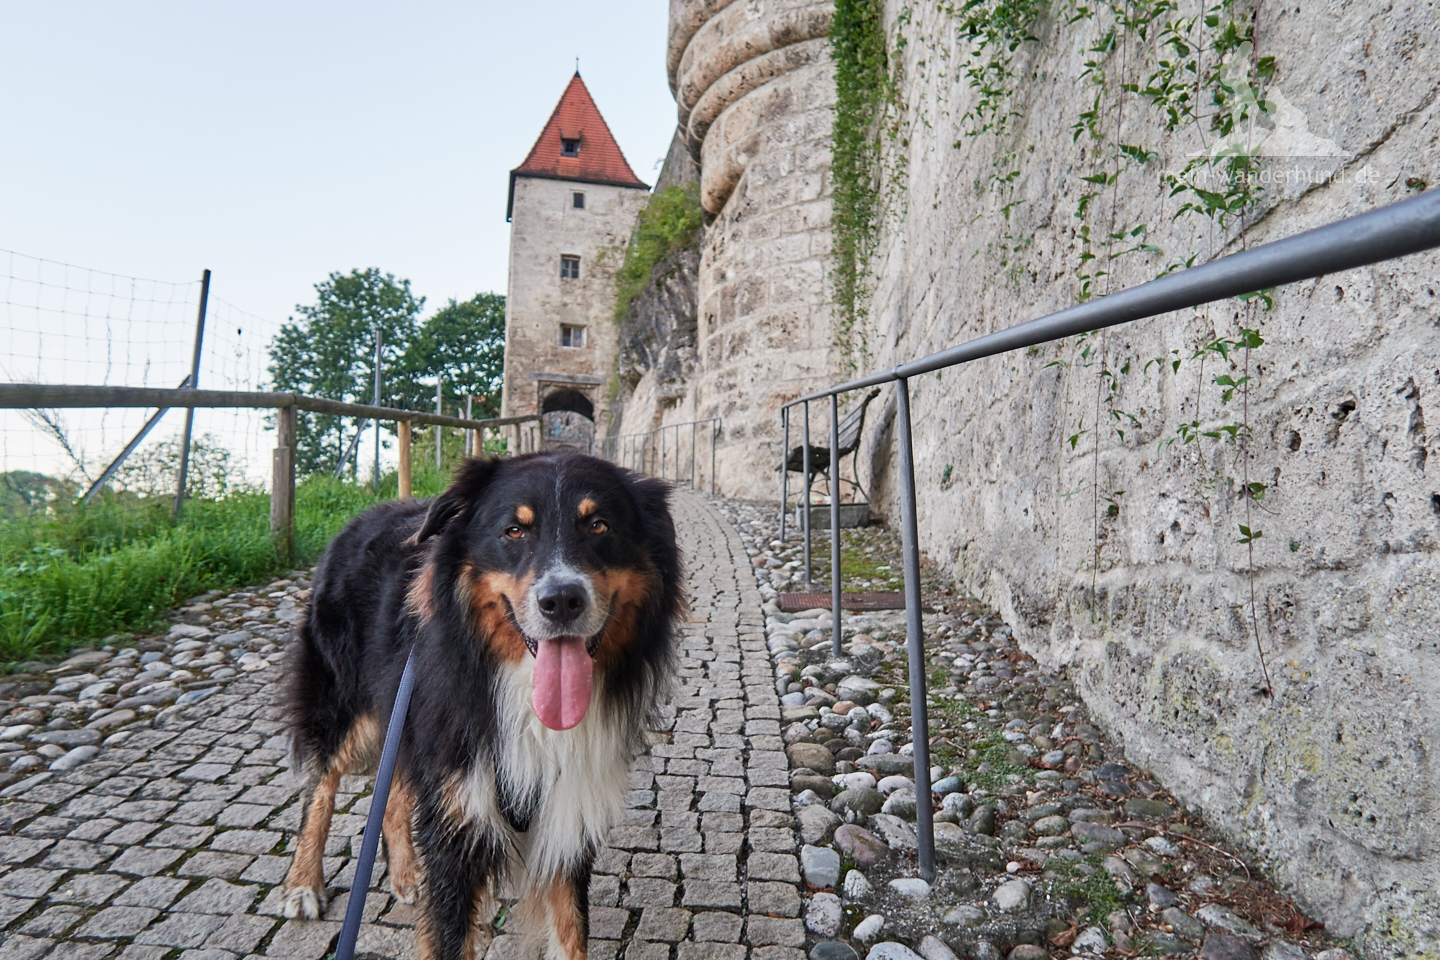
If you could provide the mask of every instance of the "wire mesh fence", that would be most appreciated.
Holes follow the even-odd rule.
[[[202,282],[170,282],[125,276],[0,250],[0,287],[4,349],[0,361],[0,378],[14,382],[174,388],[188,381],[193,357]],[[18,504],[35,504],[83,495],[142,429],[156,411],[122,408],[0,410],[0,497]],[[269,451],[274,445],[273,429],[264,410],[197,410],[189,485],[192,495],[211,498],[242,488],[263,489],[267,481]],[[211,296],[200,353],[199,384],[211,389],[264,390],[268,345],[279,325]],[[184,412],[172,409],[162,416],[109,481],[109,490],[127,500],[174,494]]]

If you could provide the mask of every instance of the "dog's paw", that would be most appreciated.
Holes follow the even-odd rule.
[[[416,883],[414,878],[401,878],[392,874],[391,885],[392,893],[400,903],[409,905],[416,902]]]
[[[319,919],[325,903],[325,896],[308,887],[298,887],[287,891],[282,908],[283,915],[287,918]]]

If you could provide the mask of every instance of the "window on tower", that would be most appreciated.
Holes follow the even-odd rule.
[[[577,256],[561,256],[561,270],[560,275],[562,279],[580,279],[580,258]]]
[[[585,327],[561,323],[561,347],[583,348],[585,344]]]
[[[561,142],[562,154],[563,157],[578,157],[580,150],[580,138],[562,138]]]
[[[572,192],[572,205],[574,209],[585,209],[585,194],[582,192]]]

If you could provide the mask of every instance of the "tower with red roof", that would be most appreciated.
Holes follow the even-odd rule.
[[[577,70],[523,163],[511,171],[506,215],[511,224],[502,415],[547,414],[546,437],[588,447],[587,431],[608,420],[608,386],[617,353],[617,330],[611,319],[615,301],[614,277],[639,212],[649,197],[649,187],[634,174]]]

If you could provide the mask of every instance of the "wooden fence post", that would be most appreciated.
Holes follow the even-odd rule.
[[[411,456],[412,430],[412,423],[407,420],[399,420],[398,425],[398,499],[404,501],[412,498],[412,460]]]
[[[277,410],[277,446],[272,455],[271,532],[277,553],[284,564],[292,564],[294,560],[295,522],[295,479],[296,411],[295,406],[284,406]]]

